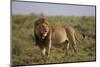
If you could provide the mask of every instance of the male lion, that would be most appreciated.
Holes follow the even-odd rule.
[[[64,45],[65,53],[68,54],[69,42],[71,43],[73,48],[75,52],[76,53],[77,53],[76,44],[76,34],[74,28],[71,26],[64,26],[57,28],[53,29],[52,27],[52,30],[48,22],[45,18],[41,18],[39,19],[35,22],[34,28],[34,32],[36,45],[38,45],[42,51],[42,54],[45,55],[45,54],[48,55],[50,53],[51,43],[53,44],[57,43],[55,44],[59,43],[57,44],[63,44]]]

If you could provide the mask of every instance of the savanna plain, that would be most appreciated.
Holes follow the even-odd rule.
[[[12,64],[15,65],[20,65],[37,64],[41,64],[58,63],[64,63],[73,62],[90,61],[95,61],[96,59],[96,21],[95,16],[46,16],[47,20],[48,20],[50,25],[56,28],[57,27],[64,25],[70,25],[74,26],[77,34],[77,39],[78,37],[79,41],[77,41],[78,53],[78,55],[74,55],[74,52],[71,46],[71,44],[69,50],[69,55],[65,55],[64,53],[63,46],[56,46],[52,45],[50,56],[48,58],[41,56],[41,51],[36,45],[35,47],[34,34],[34,23],[38,18],[39,20],[39,15],[33,14],[29,14],[31,15],[12,15],[12,19],[11,26],[12,31],[11,34],[12,32],[11,38],[12,42],[11,47],[12,45]],[[81,40],[81,34],[85,34],[85,38]]]

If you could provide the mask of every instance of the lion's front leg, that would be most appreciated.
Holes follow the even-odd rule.
[[[44,48],[46,47],[42,48],[42,55],[45,56],[46,52],[46,48]]]
[[[48,44],[46,49],[47,51],[46,50],[46,55],[49,56],[51,47],[51,39]]]
[[[46,47],[42,47],[41,49],[42,51],[42,55],[45,56],[49,56],[51,47],[51,42],[49,42],[49,43]]]
[[[42,52],[42,56],[49,56],[50,52],[50,46],[46,46],[48,47],[45,47],[40,50],[42,50],[41,54]]]

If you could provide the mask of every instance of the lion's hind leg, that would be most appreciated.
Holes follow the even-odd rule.
[[[72,40],[71,44],[72,42],[72,47],[76,55],[77,53],[78,55],[78,51],[76,41],[75,36],[73,36]]]
[[[64,44],[63,42],[64,47],[64,51],[65,55],[68,55],[69,54],[68,49],[69,51],[69,41],[67,40],[65,40]]]

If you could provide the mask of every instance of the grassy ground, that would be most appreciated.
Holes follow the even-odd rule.
[[[21,65],[34,64],[38,64],[55,63],[70,62],[87,61],[92,61],[96,60],[96,55],[95,57],[96,53],[95,54],[96,50],[96,43],[95,38],[96,40],[95,35],[96,37],[95,28],[95,17],[91,16],[87,17],[89,16],[84,16],[80,17],[72,16],[66,17],[68,16],[49,16],[47,17],[49,22],[50,22],[51,25],[55,27],[56,26],[58,27],[64,24],[70,24],[74,26],[75,26],[75,27],[77,31],[77,36],[80,36],[81,33],[84,33],[86,36],[87,37],[83,40],[77,42],[79,53],[79,55],[75,56],[73,51],[71,47],[70,48],[69,50],[70,54],[68,56],[64,55],[63,46],[57,47],[53,46],[51,50],[51,53],[49,58],[42,57],[40,51],[40,49],[36,46],[34,44],[34,39],[32,39],[32,38],[34,34],[33,30],[34,26],[34,22],[37,18],[38,20],[38,16],[33,14],[33,15],[24,16],[20,15],[12,16],[12,63],[16,65],[20,65],[21,63]]]

